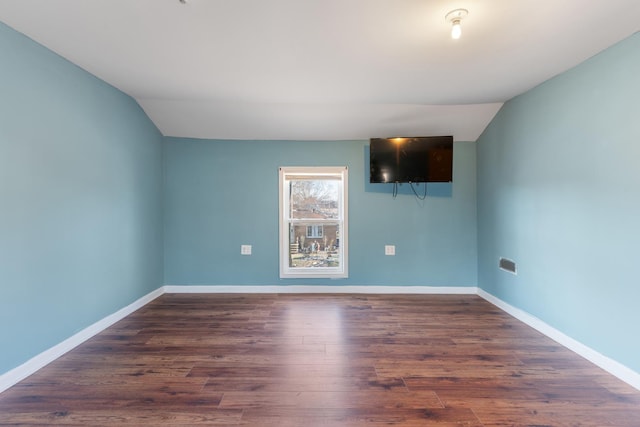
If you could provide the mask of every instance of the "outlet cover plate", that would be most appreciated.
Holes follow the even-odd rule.
[[[241,245],[241,255],[251,255],[252,253],[252,246],[250,245]]]
[[[395,245],[385,245],[385,255],[390,256],[394,256],[395,254]]]

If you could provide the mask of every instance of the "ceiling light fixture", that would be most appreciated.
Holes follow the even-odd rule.
[[[454,39],[459,39],[462,33],[460,21],[468,15],[468,10],[460,8],[453,10],[446,14],[445,19],[448,22],[452,23],[451,36]]]

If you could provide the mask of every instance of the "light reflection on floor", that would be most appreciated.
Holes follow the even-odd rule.
[[[286,323],[283,333],[289,338],[300,337],[300,345],[291,347],[284,357],[283,363],[286,367],[286,376],[294,378],[306,378],[310,387],[316,387],[318,392],[330,389],[336,389],[336,382],[345,382],[347,377],[348,363],[347,352],[340,350],[327,355],[327,344],[334,348],[342,349],[347,341],[345,326],[343,320],[343,307],[333,298],[319,298],[311,300],[303,300],[287,306],[285,315]],[[346,389],[348,384],[343,384]]]

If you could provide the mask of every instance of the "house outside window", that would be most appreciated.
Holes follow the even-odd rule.
[[[281,167],[279,172],[280,236],[280,278],[303,278],[348,277],[347,258],[347,191],[348,171],[346,167]]]

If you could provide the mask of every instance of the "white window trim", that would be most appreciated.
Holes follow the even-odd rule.
[[[279,167],[279,250],[280,278],[348,278],[348,167]],[[320,175],[340,175],[342,182],[342,199],[340,215],[337,221],[340,225],[340,257],[339,267],[307,268],[293,268],[289,266],[289,218],[284,216],[288,214],[288,199],[284,196],[288,194],[285,175]]]

